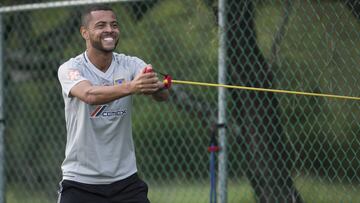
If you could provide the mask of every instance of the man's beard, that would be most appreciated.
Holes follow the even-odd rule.
[[[117,39],[113,48],[106,48],[103,46],[101,41],[97,41],[93,40],[90,39],[90,44],[96,49],[103,52],[107,53],[112,52],[116,49],[119,39]]]

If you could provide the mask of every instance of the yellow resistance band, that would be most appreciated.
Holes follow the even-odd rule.
[[[247,90],[256,91],[269,92],[287,94],[301,95],[310,96],[322,97],[333,98],[341,99],[354,100],[360,100],[360,97],[345,96],[339,95],[326,94],[318,93],[314,93],[295,91],[284,90],[272,89],[262,88],[250,87],[242,86],[230,85],[220,84],[210,83],[198,82],[190,81],[176,80],[172,80],[172,83],[177,84],[184,84],[201,86],[220,87],[236,89],[240,89]]]

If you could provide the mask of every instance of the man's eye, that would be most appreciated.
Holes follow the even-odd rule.
[[[106,25],[104,24],[98,24],[94,27],[98,28],[102,28]]]

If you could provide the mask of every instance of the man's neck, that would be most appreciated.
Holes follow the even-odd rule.
[[[108,52],[108,53],[101,52],[91,49],[86,51],[88,58],[93,65],[101,71],[104,72],[106,72],[110,66],[112,61],[112,56],[113,56],[112,52]]]

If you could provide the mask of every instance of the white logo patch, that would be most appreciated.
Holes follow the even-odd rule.
[[[69,70],[68,73],[68,79],[72,80],[75,81],[73,80],[78,80],[80,77],[80,72],[77,70]]]

